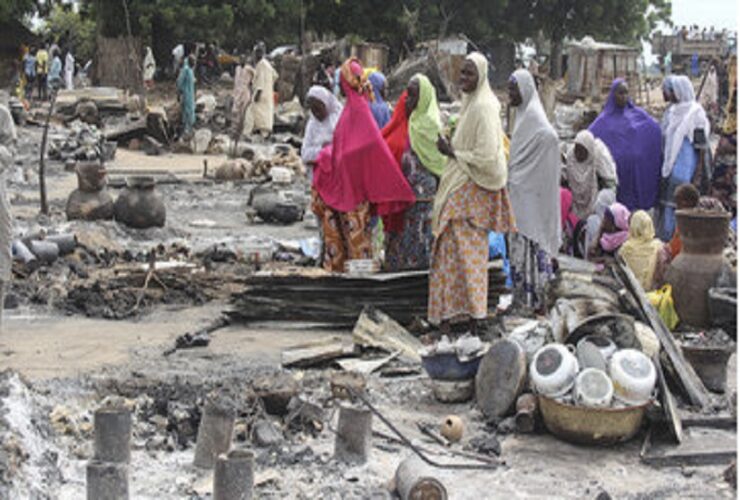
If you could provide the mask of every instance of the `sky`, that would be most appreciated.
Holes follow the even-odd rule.
[[[713,26],[717,29],[723,28],[737,30],[738,0],[672,0],[672,19],[674,23],[679,26],[696,24],[703,28]]]
[[[701,28],[714,26],[717,31],[723,28],[737,31],[738,0],[672,0],[672,20],[675,26],[684,26],[697,25]],[[643,42],[643,53],[647,64],[655,63],[658,59],[651,51],[649,42]],[[664,26],[663,31],[667,32],[671,30]]]

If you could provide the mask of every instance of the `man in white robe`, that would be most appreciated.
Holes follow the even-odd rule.
[[[273,95],[275,82],[277,81],[279,75],[265,57],[265,46],[262,41],[255,48],[254,52],[256,64],[254,79],[252,87],[253,91],[253,98],[248,110],[249,117],[245,120],[245,124],[244,135],[250,135],[252,131],[256,131],[262,135],[267,136],[272,133],[274,121],[274,100]]]

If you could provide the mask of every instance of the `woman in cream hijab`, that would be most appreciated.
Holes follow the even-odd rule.
[[[630,268],[645,291],[653,290],[660,279],[661,250],[663,249],[663,243],[655,237],[655,231],[652,219],[645,211],[640,210],[631,215],[629,227],[629,237],[619,250],[619,254]]]
[[[516,108],[516,117],[511,142],[508,186],[519,232],[510,238],[511,266],[515,306],[539,310],[545,307],[544,285],[552,271],[551,257],[557,255],[561,242],[560,202],[559,191],[561,169],[558,137],[548,120],[538,95],[533,77],[528,71],[521,69],[513,73],[509,82],[509,94],[511,105]]]
[[[462,69],[460,83],[463,93],[461,113],[451,143],[441,137],[438,142],[439,151],[448,157],[434,202],[432,228],[435,239],[432,251],[428,316],[431,324],[441,324],[442,333],[450,333],[451,323],[468,319],[470,328],[474,334],[479,320],[486,319],[488,311],[488,277],[487,268],[489,231],[506,232],[516,230],[506,188],[507,174],[503,132],[500,120],[500,104],[490,88],[488,81],[488,64],[484,56],[473,52],[467,57]]]

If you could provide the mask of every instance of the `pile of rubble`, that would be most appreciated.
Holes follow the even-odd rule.
[[[57,129],[50,137],[48,155],[49,159],[60,161],[73,167],[76,161],[97,161],[107,162],[113,160],[118,145],[114,142],[106,141],[103,135],[95,125],[90,125],[79,120],[75,120],[69,124],[67,129],[61,130]]]

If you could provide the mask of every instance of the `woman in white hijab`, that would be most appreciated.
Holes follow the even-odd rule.
[[[545,282],[552,271],[551,256],[557,255],[561,242],[560,197],[560,152],[557,134],[547,118],[538,95],[533,77],[528,71],[521,69],[514,72],[509,81],[509,94],[511,105],[517,109],[511,143],[508,186],[519,233],[511,235],[510,243],[512,280],[514,287],[514,305],[539,310],[545,306],[543,293]]]
[[[574,143],[567,153],[566,174],[568,185],[573,195],[573,211],[579,219],[584,219],[593,213],[594,204],[600,187],[616,190],[617,182],[616,166],[607,146],[599,139],[594,137],[589,130],[581,130],[576,136]]]
[[[699,168],[702,164],[700,156],[704,153],[703,149],[710,137],[710,127],[705,111],[700,104],[696,102],[693,86],[688,77],[681,75],[673,79],[673,88],[677,101],[673,106],[665,128],[661,189],[658,208],[656,233],[661,240],[667,241],[672,237],[675,227],[675,189],[681,184],[698,181],[699,176],[705,174]],[[696,131],[701,131],[704,137],[702,144],[694,144]]]
[[[457,322],[475,333],[479,325],[488,315],[488,235],[489,231],[504,232],[516,230],[506,187],[507,176],[504,143],[505,138],[500,119],[500,104],[488,84],[488,62],[479,52],[468,55],[462,68],[460,82],[463,93],[461,112],[451,143],[441,136],[438,142],[438,150],[448,158],[435,199],[432,217],[432,230],[435,237],[432,250],[428,315],[430,323],[440,325],[443,333],[450,334],[452,321]]]
[[[309,89],[306,100],[310,113],[301,148],[301,158],[306,165],[313,165],[321,149],[332,142],[335,127],[342,111],[342,106],[335,96],[323,86],[315,85]]]

